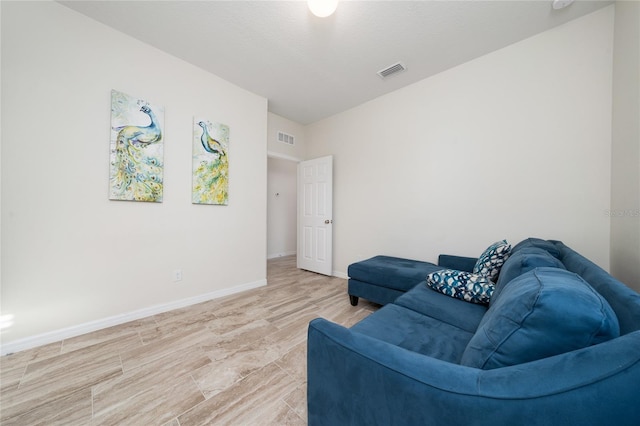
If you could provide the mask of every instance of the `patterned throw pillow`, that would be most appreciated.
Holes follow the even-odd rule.
[[[506,240],[502,240],[495,243],[488,247],[479,257],[472,271],[472,272],[486,277],[495,282],[502,266],[509,256],[511,251],[511,245]]]
[[[469,302],[481,304],[488,304],[494,289],[494,283],[484,276],[464,271],[446,269],[431,273],[427,277],[427,285],[437,291],[449,296]]]

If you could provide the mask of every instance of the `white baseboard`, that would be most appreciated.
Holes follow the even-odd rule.
[[[288,252],[279,253],[269,254],[267,257],[267,259],[271,259],[279,257],[294,255],[298,254],[295,252],[297,251],[290,251]]]
[[[344,279],[348,279],[349,277],[346,273],[339,271],[335,271],[335,269],[332,273],[333,276]]]
[[[267,279],[261,280],[188,298],[174,301],[164,304],[152,306],[138,310],[57,330],[29,337],[6,343],[3,342],[0,348],[0,356],[17,352],[75,337],[84,334],[125,323],[168,311],[196,304],[257,288],[267,285]]]

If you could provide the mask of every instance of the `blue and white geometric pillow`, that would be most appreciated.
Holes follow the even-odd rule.
[[[502,266],[509,256],[511,251],[511,245],[506,240],[502,240],[495,243],[488,247],[479,257],[472,271],[472,272],[486,277],[495,282]]]
[[[473,303],[484,304],[488,304],[494,291],[494,283],[485,276],[464,271],[446,269],[431,273],[427,277],[427,285],[435,290],[440,292],[446,295]]]

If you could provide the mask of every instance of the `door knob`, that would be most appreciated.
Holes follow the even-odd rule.
[[[332,220],[328,220],[328,219],[324,221],[325,224],[329,224],[332,223]]]

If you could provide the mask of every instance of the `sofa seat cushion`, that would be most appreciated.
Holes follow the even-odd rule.
[[[538,267],[553,267],[561,269],[566,269],[561,261],[556,258],[545,249],[534,246],[523,246],[509,257],[502,267],[498,280],[494,288],[493,294],[491,298],[491,303],[498,299],[501,292],[505,285],[513,279],[529,271]]]
[[[358,281],[373,284],[406,292],[424,280],[428,274],[442,268],[432,263],[387,256],[380,255],[372,258],[351,264],[348,268],[348,276]]]
[[[353,326],[351,330],[427,356],[454,363],[458,363],[473,333],[465,331],[446,323],[395,304],[388,304]]]
[[[497,300],[491,305],[465,350],[460,363],[472,367],[484,369],[491,369],[524,363],[595,345],[619,336],[619,327],[616,315],[605,299],[578,275],[561,269],[544,267],[537,268],[518,277],[506,284]]]
[[[450,297],[434,290],[428,287],[425,281],[422,284],[415,287],[395,300],[394,304],[399,305],[471,333],[474,333],[487,310],[486,305],[474,304]]]

